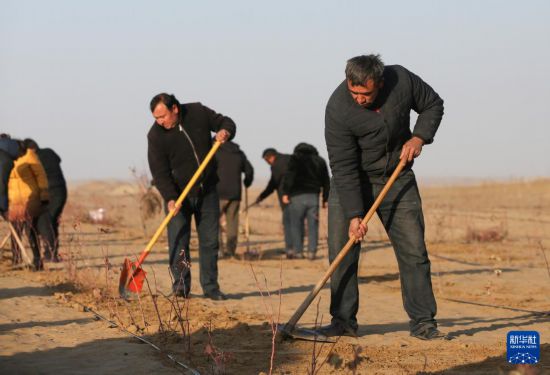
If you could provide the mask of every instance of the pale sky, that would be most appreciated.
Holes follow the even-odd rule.
[[[272,1],[55,1],[0,1],[0,130],[19,138],[32,137],[43,147],[52,147],[63,159],[62,165],[68,180],[108,178],[129,179],[129,167],[147,170],[146,135],[153,121],[148,106],[151,97],[160,92],[174,93],[181,102],[198,101],[234,119],[238,127],[236,140],[252,162],[260,180],[269,176],[269,168],[261,158],[262,149],[270,146],[289,154],[298,142],[310,142],[326,157],[324,138],[324,107],[333,90],[343,80],[346,59],[361,54],[380,53],[386,64],[401,64],[422,77],[445,99],[445,115],[434,143],[426,147],[414,167],[419,178],[447,178],[456,177],[497,178],[550,176],[549,140],[550,131],[550,2],[546,1]]]

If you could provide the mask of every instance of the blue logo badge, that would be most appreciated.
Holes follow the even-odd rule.
[[[510,364],[535,364],[539,362],[540,358],[540,334],[536,331],[510,331],[507,335],[507,359]]]

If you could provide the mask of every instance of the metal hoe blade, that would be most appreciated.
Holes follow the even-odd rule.
[[[301,328],[295,327],[291,330],[289,330],[286,324],[278,324],[277,329],[279,336],[282,340],[289,339],[318,342],[325,343],[332,343],[337,342],[335,338],[325,336],[318,331],[314,329]]]

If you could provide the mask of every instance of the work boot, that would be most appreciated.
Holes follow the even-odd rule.
[[[205,297],[210,299],[214,301],[222,301],[227,300],[227,296],[219,290],[215,290],[204,294]]]
[[[443,339],[447,340],[451,339],[447,335],[438,330],[435,324],[431,323],[427,323],[421,325],[412,331],[410,332],[410,336],[423,340],[439,340]]]
[[[336,321],[333,321],[328,325],[320,327],[317,331],[321,334],[327,337],[335,337],[342,336],[357,337],[357,328],[353,328]]]

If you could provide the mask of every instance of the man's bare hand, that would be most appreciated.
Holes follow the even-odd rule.
[[[400,159],[405,159],[409,162],[420,155],[424,144],[424,141],[420,138],[414,136],[404,144],[401,152]]]
[[[170,200],[167,204],[169,212],[170,211],[174,210],[174,215],[178,213],[181,207],[181,205],[176,206],[176,201],[172,200]]]
[[[358,217],[356,218],[351,219],[349,227],[349,237],[351,238],[355,238],[355,243],[357,243],[361,241],[364,237],[368,231],[368,229],[367,225],[363,224],[361,218]]]
[[[217,141],[223,144],[224,143],[229,140],[230,136],[230,134],[227,130],[223,129],[220,129],[216,134],[216,141]]]
[[[285,204],[289,204],[290,203],[290,199],[288,195],[283,195],[281,199],[283,200],[281,201]]]

